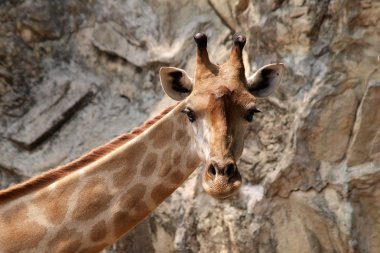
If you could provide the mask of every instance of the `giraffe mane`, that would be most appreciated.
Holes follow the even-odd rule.
[[[113,139],[109,142],[92,150],[73,161],[65,165],[59,166],[53,169],[49,170],[42,174],[31,178],[30,179],[0,191],[0,203],[14,199],[26,193],[37,190],[54,182],[61,178],[94,162],[108,154],[117,148],[138,136],[162,118],[173,109],[177,105],[173,105],[163,110],[161,113],[145,122],[140,126],[127,133],[121,135]]]

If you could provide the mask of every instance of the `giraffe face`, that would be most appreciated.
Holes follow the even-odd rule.
[[[242,45],[235,36],[234,45],[230,58],[225,64],[218,66],[209,62],[204,40],[206,35],[201,35],[202,41],[197,40],[198,33],[195,38],[198,45],[197,66],[194,81],[183,70],[175,68],[161,68],[160,73],[161,83],[165,92],[175,100],[184,100],[182,113],[186,114],[193,130],[195,148],[205,164],[202,184],[206,192],[216,198],[223,199],[232,196],[240,188],[242,181],[236,162],[240,157],[243,151],[245,134],[249,124],[253,120],[254,114],[259,112],[255,102],[256,98],[268,96],[274,89],[280,81],[283,70],[282,64],[273,64],[265,66],[257,71],[253,76],[246,78],[244,74],[244,68],[241,55]]]
[[[203,187],[209,194],[217,198],[226,198],[232,195],[239,189],[242,180],[236,164],[242,153],[244,145],[244,138],[246,130],[255,110],[255,101],[253,96],[247,92],[230,90],[225,86],[221,86],[213,89],[206,93],[200,94],[196,92],[186,99],[184,112],[188,117],[193,129],[196,149],[203,160],[205,164],[203,175]]]

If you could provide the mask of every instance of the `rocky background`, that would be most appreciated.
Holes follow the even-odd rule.
[[[174,66],[184,68],[190,73],[194,71],[195,48],[192,35],[201,30],[209,35],[209,51],[213,61],[221,63],[228,57],[232,33],[240,32],[248,36],[245,51],[248,73],[267,63],[284,62],[287,70],[281,86],[271,98],[259,102],[262,112],[251,126],[246,145],[239,167],[245,182],[239,195],[228,201],[217,201],[205,194],[200,183],[199,170],[145,221],[119,242],[109,248],[106,252],[247,252],[251,253],[282,252],[379,252],[380,238],[380,2],[375,0],[352,1],[348,0],[207,0],[158,0],[86,0],[0,0],[0,187],[4,188],[57,165],[66,163],[91,149],[136,126],[172,102],[164,96],[159,84],[158,71],[161,66]]]

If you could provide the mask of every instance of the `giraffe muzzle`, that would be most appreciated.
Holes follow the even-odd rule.
[[[235,162],[230,160],[223,162],[216,162],[215,160],[211,160],[206,166],[203,175],[203,186],[206,192],[210,195],[218,199],[225,199],[230,197],[234,195],[239,189],[242,183],[242,179]]]

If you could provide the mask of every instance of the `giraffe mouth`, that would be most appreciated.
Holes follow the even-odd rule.
[[[240,174],[236,168],[235,172],[232,176],[228,177],[225,175],[213,175],[208,172],[208,170],[203,174],[203,178],[202,183],[204,190],[211,196],[215,198],[220,200],[229,198],[235,195],[238,191],[242,183],[242,179]]]
[[[228,199],[237,194],[238,190],[234,190],[229,192],[217,193],[216,193],[212,191],[208,191],[206,190],[210,196],[211,196],[217,199],[222,200]]]

